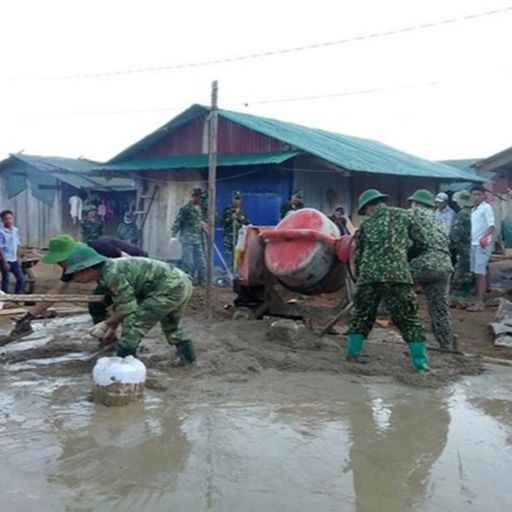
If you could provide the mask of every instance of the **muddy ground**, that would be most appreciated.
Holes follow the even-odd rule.
[[[271,328],[272,319],[257,321],[231,321],[231,313],[225,306],[231,303],[233,295],[229,289],[216,287],[214,295],[214,322],[205,321],[204,289],[197,289],[187,311],[185,324],[195,342],[198,355],[198,364],[190,373],[192,378],[213,377],[233,382],[243,382],[267,369],[290,373],[299,372],[325,372],[331,374],[346,373],[350,374],[391,376],[399,382],[421,387],[439,387],[458,379],[461,375],[475,375],[483,371],[481,355],[504,359],[512,358],[512,349],[493,347],[487,325],[494,317],[496,310],[496,297],[505,294],[510,280],[503,278],[502,267],[498,267],[493,270],[498,289],[489,296],[489,306],[484,312],[470,313],[462,309],[451,309],[460,349],[472,357],[430,351],[432,372],[427,375],[418,375],[412,368],[406,346],[393,328],[375,328],[366,346],[364,362],[359,364],[344,362],[345,332],[346,326],[342,320],[336,327],[337,334],[320,338],[314,335],[298,321],[296,339],[290,341],[279,332]],[[40,343],[28,350],[21,350],[25,341],[17,343],[16,350],[0,351],[0,363],[19,364],[27,360],[61,356],[65,354],[96,350],[97,344],[88,334],[89,323],[85,317],[66,317],[65,322],[70,328],[66,333],[56,326],[63,321],[39,321],[36,337],[48,335],[52,341],[48,343]],[[151,370],[168,373],[173,363],[172,351],[166,344],[157,326],[141,345],[140,356]],[[59,276],[58,268],[40,264],[37,268],[37,292],[47,291]],[[65,366],[64,373],[72,368],[88,368],[90,364],[69,361]],[[3,316],[0,325],[3,334],[8,330],[12,321],[8,316]],[[72,285],[70,292],[90,292],[90,286]],[[420,294],[421,314],[428,326],[428,317],[423,298]],[[312,300],[317,302],[332,303],[332,298],[321,297]],[[313,325],[317,330],[324,322],[320,320]],[[429,332],[429,342],[435,344]]]

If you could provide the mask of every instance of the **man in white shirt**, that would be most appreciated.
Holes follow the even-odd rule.
[[[436,215],[444,222],[448,235],[450,234],[456,215],[455,211],[448,205],[449,198],[447,194],[443,192],[441,192],[436,195],[435,199],[436,207]]]
[[[484,310],[484,297],[487,286],[486,279],[487,267],[492,251],[492,235],[495,231],[495,224],[494,213],[491,206],[485,200],[485,189],[479,185],[474,185],[471,190],[471,199],[474,206],[471,213],[471,257],[470,261],[471,269],[475,276],[476,288],[475,304],[467,309],[469,311],[480,311]]]
[[[9,210],[5,210],[0,213],[0,218],[3,224],[0,228],[0,254],[1,262],[2,282],[1,286],[3,291],[7,293],[9,286],[9,274],[12,273],[16,279],[15,293],[18,294],[22,292],[24,287],[24,277],[22,272],[22,268],[20,250],[20,241],[18,231],[14,224],[13,212]]]

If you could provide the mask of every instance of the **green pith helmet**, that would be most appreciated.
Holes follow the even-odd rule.
[[[455,193],[454,193],[452,198],[454,202],[456,202],[459,206],[464,207],[472,207],[473,205],[470,193],[466,190],[462,190]]]
[[[292,192],[291,196],[296,196],[300,199],[304,198],[303,197],[303,193],[302,190],[298,189],[297,189]]]
[[[79,246],[69,256],[67,260],[67,266],[65,270],[65,275],[73,274],[105,262],[107,258],[99,254],[92,248],[86,245]]]
[[[197,187],[198,188],[193,188],[192,193],[191,191],[191,196],[194,197],[196,196],[203,197],[203,193],[202,189]]]
[[[238,191],[233,191],[232,194],[232,198],[234,199],[238,199],[242,198],[242,192]]]
[[[386,198],[390,197],[376,189],[368,189],[360,194],[358,202],[358,213],[361,213],[361,210],[370,202],[376,199],[381,198]]]
[[[435,200],[433,194],[429,191],[425,189],[418,189],[406,200],[413,201],[427,206],[433,208],[435,207]]]
[[[56,264],[67,260],[69,256],[79,244],[72,236],[65,234],[53,237],[49,241],[49,249],[47,254],[42,257],[41,262],[49,264]]]

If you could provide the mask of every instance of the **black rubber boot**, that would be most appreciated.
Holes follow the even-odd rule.
[[[130,356],[136,357],[136,348],[120,346],[121,345],[116,345],[116,356],[121,357],[126,357],[132,355]]]
[[[185,366],[190,366],[194,364],[196,360],[196,356],[192,341],[188,340],[183,340],[183,341],[176,343],[176,350],[180,365]]]

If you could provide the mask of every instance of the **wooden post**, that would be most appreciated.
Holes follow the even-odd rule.
[[[212,292],[214,268],[215,221],[216,213],[216,178],[217,156],[217,138],[218,116],[218,81],[212,82],[211,101],[211,108],[209,118],[209,145],[208,143],[209,159],[208,190],[208,222],[207,245],[207,274],[206,303],[208,318],[212,320],[213,314],[213,307]]]

